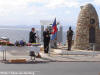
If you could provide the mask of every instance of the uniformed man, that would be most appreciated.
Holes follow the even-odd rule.
[[[67,32],[67,36],[68,48],[69,52],[71,49],[72,42],[73,32],[70,26],[69,29]]]
[[[44,48],[44,53],[48,53],[49,49],[50,37],[50,33],[48,29],[47,29],[43,32],[43,36]]]

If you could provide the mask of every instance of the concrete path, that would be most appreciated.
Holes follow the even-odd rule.
[[[76,62],[80,62],[80,61],[84,62],[88,62],[95,61],[95,62],[100,61],[100,51],[88,51],[78,50],[74,50],[70,51],[58,49],[54,49],[54,51],[53,49],[51,53],[50,51],[50,55],[48,54],[43,54],[42,52],[42,56],[45,58],[47,58],[53,61],[66,62],[71,62],[69,61]]]
[[[42,57],[43,58],[36,58],[36,61],[42,61],[57,62],[100,62],[100,52],[98,51],[93,52],[91,51],[86,51],[78,50],[74,51],[76,50],[70,51],[63,50],[57,49],[55,51],[54,49],[51,53],[50,51],[50,54],[46,54],[42,52],[44,51],[41,51],[40,53]],[[7,60],[14,59],[22,59],[23,58],[27,60],[27,61],[31,61],[30,60],[29,52],[22,51],[18,52],[20,51],[16,51],[12,52],[14,51],[9,52],[11,51],[7,52]],[[2,60],[2,52],[0,52],[0,60]]]

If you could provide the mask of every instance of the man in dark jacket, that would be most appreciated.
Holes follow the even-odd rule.
[[[50,37],[50,33],[48,29],[47,29],[43,32],[43,36],[44,48],[44,52],[47,53],[48,53],[49,49]]]
[[[35,28],[32,28],[32,29],[29,35],[29,43],[36,43],[36,37]]]
[[[35,32],[35,28],[32,28],[32,29],[29,35],[29,43],[36,43],[36,39],[37,37]],[[30,51],[31,61],[33,56],[35,57],[36,56],[35,53],[34,51]],[[38,52],[38,56],[36,57],[39,57],[40,59],[41,56]],[[34,59],[35,59],[35,58],[34,57]]]
[[[68,48],[69,52],[71,50],[72,40],[73,34],[73,30],[72,32],[71,27],[69,27],[69,30],[67,32],[67,36]]]

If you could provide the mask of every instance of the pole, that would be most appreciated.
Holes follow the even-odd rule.
[[[95,43],[93,43],[93,53],[92,55],[94,58],[95,54]]]
[[[4,50],[4,61],[6,61],[6,50]]]
[[[4,60],[4,49],[3,51],[3,62]]]

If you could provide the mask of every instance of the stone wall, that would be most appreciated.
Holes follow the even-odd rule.
[[[92,4],[86,4],[86,5],[82,7],[78,18],[76,32],[75,40],[74,44],[74,48],[79,49],[88,49],[90,45],[89,42],[89,30],[92,25],[95,29],[96,30],[96,34],[97,33],[99,29],[99,21],[97,13],[95,9]],[[94,24],[90,24],[90,19],[94,19],[95,21],[95,23]],[[94,35],[97,36],[97,34]]]

